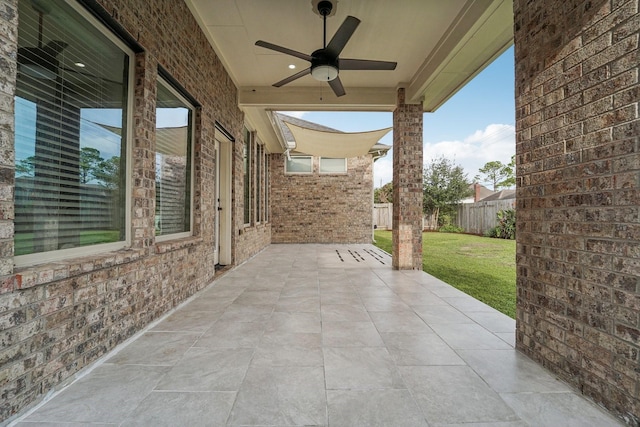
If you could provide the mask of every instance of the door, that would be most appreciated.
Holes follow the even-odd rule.
[[[214,207],[215,211],[214,228],[214,264],[216,265],[220,264],[220,213],[222,209],[220,199],[220,149],[220,143],[216,138],[214,151],[215,159],[215,184]]]
[[[215,177],[216,181],[215,186],[216,191],[215,196],[215,208],[216,212],[214,228],[215,232],[214,245],[215,256],[214,256],[216,264],[229,265],[232,263],[231,238],[231,222],[232,214],[231,191],[231,142],[222,133],[216,132],[215,155],[216,159],[215,163],[216,167]]]

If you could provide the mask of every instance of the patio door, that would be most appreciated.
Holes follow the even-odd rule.
[[[231,142],[222,133],[216,132],[215,141],[215,210],[214,231],[215,235],[214,240],[214,260],[215,264],[228,265],[232,263],[231,256]]]

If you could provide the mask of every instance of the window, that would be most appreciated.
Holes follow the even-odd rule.
[[[270,219],[269,203],[270,169],[270,157],[267,153],[265,156],[265,190],[264,192],[265,196],[264,219],[267,223]]]
[[[347,173],[347,165],[346,158],[332,158],[320,157],[320,173]]]
[[[158,82],[156,109],[156,175],[155,179],[156,191],[156,236],[174,235],[171,237],[181,237],[190,235],[191,225],[191,201],[192,163],[191,156],[192,148],[193,112],[194,108],[170,85],[160,78]]]
[[[131,76],[130,66],[133,53],[115,37],[103,30],[95,20],[84,11],[59,1],[37,2],[19,1],[18,68],[15,99],[15,261],[18,266],[61,259],[65,257],[123,248],[127,239],[127,147]]]
[[[300,173],[312,173],[312,156],[290,156],[290,158],[287,158],[285,162],[285,169],[286,173],[293,173],[291,174]]]
[[[257,147],[256,172],[256,183],[257,181],[256,190],[256,222],[260,222],[263,220],[262,215],[263,210],[262,201],[262,197],[264,193],[263,184],[264,186],[263,172],[264,146],[258,143]]]
[[[244,195],[244,222],[246,226],[251,223],[251,204],[252,200],[251,195],[252,185],[251,187],[252,143],[252,136],[250,131],[246,128],[244,128],[244,156],[243,161]]]

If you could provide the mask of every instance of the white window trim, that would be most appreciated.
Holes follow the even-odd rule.
[[[320,157],[319,162],[319,173],[325,175],[344,175],[348,173],[348,167],[347,158],[336,158]],[[330,159],[335,160],[342,159],[344,162],[344,171],[338,171],[340,172],[332,171],[322,171],[322,163],[323,159]]]
[[[194,208],[194,180],[195,176],[194,171],[194,162],[195,158],[194,154],[195,148],[195,125],[196,107],[190,102],[168,82],[159,75],[158,74],[157,80],[158,84],[161,84],[175,96],[187,105],[191,110],[191,137],[188,142],[190,145],[190,200],[190,213],[189,230],[187,231],[163,235],[155,235],[155,242],[165,242],[165,241],[191,237],[193,234]]]
[[[132,186],[133,120],[135,73],[135,52],[108,29],[90,13],[74,1],[64,0],[69,5],[93,26],[125,53],[129,58],[127,105],[127,139],[124,143],[126,152],[125,167],[125,237],[124,241],[83,246],[74,248],[14,256],[14,267],[20,268],[57,261],[62,261],[85,256],[111,252],[131,247],[131,226],[132,222],[131,213]]]
[[[310,162],[311,166],[310,171],[306,172],[288,171],[287,166],[287,159],[285,158],[284,166],[285,174],[288,175],[309,175],[313,174],[314,164],[314,160],[313,156],[305,155],[292,155],[289,157],[294,158],[306,158],[310,159]]]

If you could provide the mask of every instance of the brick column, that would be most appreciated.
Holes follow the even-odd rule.
[[[134,128],[132,168],[133,172],[132,193],[132,246],[136,248],[147,248],[153,246],[155,239],[155,120],[157,81],[157,64],[148,53],[138,53],[136,57],[136,82],[134,90]]]
[[[405,104],[405,89],[398,89],[397,104],[393,117],[393,223],[392,238],[393,242],[392,265],[393,269],[422,269],[422,203],[423,141],[422,137],[423,129],[423,112],[421,104]]]
[[[639,1],[581,0],[515,0],[515,15],[517,202],[517,348],[539,362],[630,425],[640,425],[640,161],[640,118],[638,114],[638,11]]]
[[[18,37],[17,30],[18,17],[17,10],[17,0],[0,1],[0,26],[3,32],[0,42],[0,93],[0,278],[0,294],[13,289],[14,277],[9,275],[13,274],[14,231],[14,174],[15,154],[13,145],[15,129],[14,120],[14,99],[17,66],[16,62]]]

